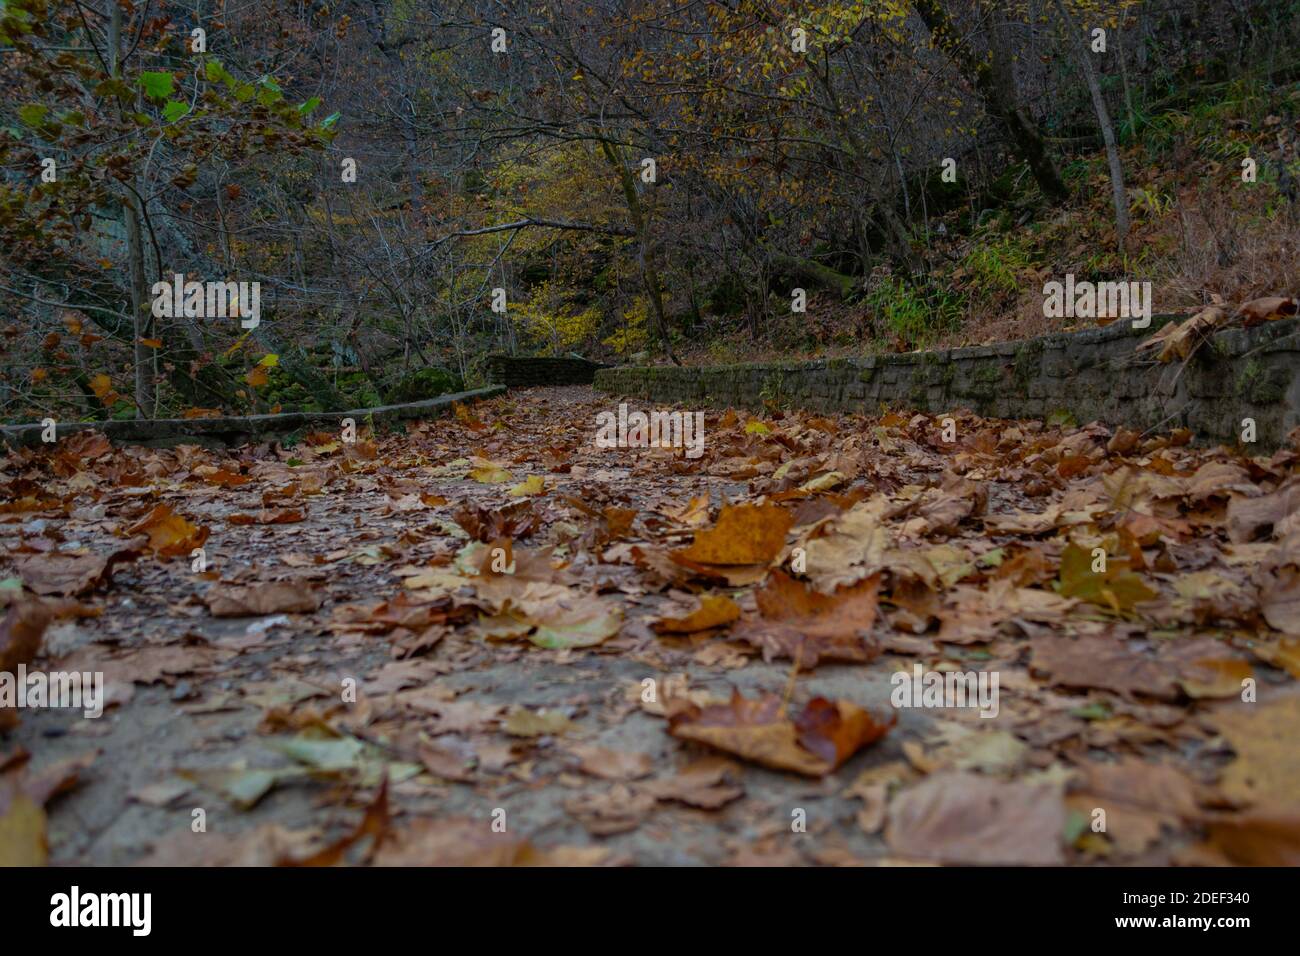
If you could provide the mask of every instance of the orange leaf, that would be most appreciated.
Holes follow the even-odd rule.
[[[765,659],[783,657],[798,661],[801,668],[810,670],[822,659],[856,662],[871,661],[881,653],[880,644],[863,635],[874,625],[878,607],[879,573],[828,594],[815,590],[810,584],[793,579],[778,569],[771,573],[763,587],[755,590],[754,595],[762,620],[748,620],[735,633],[763,650]]]
[[[779,505],[753,505],[724,506],[714,527],[696,533],[693,545],[676,553],[689,560],[706,564],[731,565],[757,564],[770,562],[784,547],[786,534],[793,522],[792,515]]]
[[[704,594],[701,598],[700,606],[692,612],[682,617],[660,619],[652,625],[655,631],[661,633],[692,633],[722,626],[738,619],[740,615],[740,608],[731,598],[725,595]]]
[[[189,554],[193,549],[201,546],[208,536],[210,530],[205,526],[197,526],[173,511],[170,505],[161,503],[142,519],[128,529],[128,533],[133,535],[143,533],[149,535],[149,545],[159,556],[166,557]]]
[[[816,698],[792,718],[783,712],[781,699],[774,694],[750,701],[735,690],[729,703],[704,706],[689,704],[670,717],[669,731],[673,736],[705,744],[766,766],[813,776],[822,776],[832,771],[859,750],[884,736],[897,720],[895,713],[888,722],[878,721],[867,711],[849,702]]]

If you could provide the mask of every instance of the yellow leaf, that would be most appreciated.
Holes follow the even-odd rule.
[[[103,401],[113,392],[113,388],[110,377],[106,374],[101,373],[92,377],[89,382],[89,386],[99,400]]]
[[[500,483],[512,480],[512,474],[501,465],[488,459],[475,456],[470,460],[473,466],[469,474],[470,478],[480,483]]]
[[[813,492],[827,491],[846,481],[846,477],[842,472],[832,471],[815,478],[801,485],[799,490]]]
[[[48,848],[46,834],[46,816],[44,810],[22,791],[15,791],[6,807],[0,814],[0,867],[25,866],[44,866],[47,861]]]
[[[740,618],[741,611],[738,605],[727,595],[705,594],[700,597],[700,607],[683,617],[666,617],[654,622],[652,626],[657,633],[692,633],[726,625]]]
[[[543,476],[533,475],[523,481],[509,490],[508,494],[513,497],[518,497],[531,496],[541,494],[545,491],[545,482]]]
[[[784,548],[786,533],[794,521],[791,515],[777,504],[724,506],[714,528],[698,531],[691,546],[677,553],[689,560],[709,564],[731,565],[767,563]]]

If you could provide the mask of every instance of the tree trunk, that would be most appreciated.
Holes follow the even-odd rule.
[[[137,417],[150,417],[156,414],[156,399],[154,369],[155,351],[143,341],[152,337],[152,320],[146,276],[140,217],[142,210],[137,208],[133,197],[124,196],[120,204],[126,238],[133,323],[134,393]],[[122,10],[120,4],[111,2],[107,42],[110,74],[116,81],[121,79],[120,51],[122,28]]]
[[[665,353],[674,364],[682,365],[673,352],[669,337],[660,280],[649,245],[650,241],[647,231],[648,226],[637,193],[633,176],[607,141],[601,139],[601,149],[607,161],[619,177],[631,220],[639,245],[639,261],[645,286],[654,312],[657,327]]]
[[[991,64],[977,57],[963,42],[940,0],[913,0],[913,5],[929,30],[936,46],[945,53],[971,82],[991,113],[1003,124],[1017,153],[1027,163],[1041,190],[1050,202],[1058,203],[1068,198],[1068,191],[1047,148],[1043,136],[1030,116],[1018,104],[1007,64],[1009,60],[1004,52],[995,52],[993,59],[1002,73],[1001,78]]]
[[[1110,174],[1119,254],[1124,255],[1129,227],[1128,206],[1121,162],[1113,128],[1101,89],[1096,69],[1090,58],[1090,52],[1083,41],[1078,28],[1061,0],[1054,0],[1054,4],[1067,35],[1067,41],[1085,77],[1105,145]]]
[[[130,288],[133,319],[134,397],[137,408],[137,417],[156,417],[156,385],[154,371],[156,349],[145,343],[153,338],[153,318],[145,269],[144,254],[139,216],[133,202],[127,200],[122,203],[126,229],[127,251],[130,268]]]
[[[831,291],[841,300],[847,299],[854,289],[855,277],[843,274],[815,260],[787,255],[775,252],[768,252],[774,268]]]

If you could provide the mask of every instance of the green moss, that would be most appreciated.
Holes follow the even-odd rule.
[[[451,372],[442,368],[427,367],[418,370],[400,379],[384,396],[384,401],[389,404],[396,404],[420,401],[463,390],[463,384],[460,378]]]
[[[1069,410],[1063,409],[1057,409],[1048,413],[1045,419],[1045,423],[1049,426],[1067,428],[1077,427],[1077,423],[1073,415]]]
[[[1279,369],[1272,372],[1255,360],[1251,360],[1238,376],[1236,384],[1236,395],[1254,404],[1270,404],[1282,401],[1285,396],[1286,374]]]
[[[1012,382],[1018,394],[1023,397],[1027,397],[1030,384],[1041,371],[1041,357],[1045,347],[1040,340],[1030,340],[1017,349],[1012,359]]]

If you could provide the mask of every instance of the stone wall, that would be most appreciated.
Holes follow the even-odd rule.
[[[435,418],[450,412],[455,402],[467,403],[502,394],[507,390],[502,386],[491,387],[440,396],[418,402],[336,412],[311,412],[189,419],[149,419],[56,423],[56,436],[61,438],[82,430],[100,430],[114,443],[159,446],[194,444],[216,447],[230,447],[287,435],[307,429],[333,430],[338,428],[343,419],[352,418],[359,428],[418,418]],[[2,427],[0,437],[10,447],[41,445],[43,427],[40,423]]]
[[[597,370],[606,367],[598,363],[579,358],[563,357],[518,357],[502,355],[491,355],[488,360],[489,381],[513,388],[537,386],[590,385]]]
[[[1149,431],[1188,427],[1198,443],[1238,442],[1245,417],[1255,419],[1259,450],[1275,449],[1300,421],[1300,318],[1267,322],[1252,328],[1223,330],[1200,348],[1189,363],[1160,364],[1135,351],[1137,344],[1175,316],[1155,317],[1149,329],[1135,331],[1128,320],[1089,330],[989,346],[843,359],[696,367],[619,367],[599,370],[593,383],[599,391],[668,403],[761,408],[765,400],[786,407],[876,415],[886,408],[941,412],[965,406],[988,417],[1041,419],[1066,414],[1079,424],[1095,420]]]

